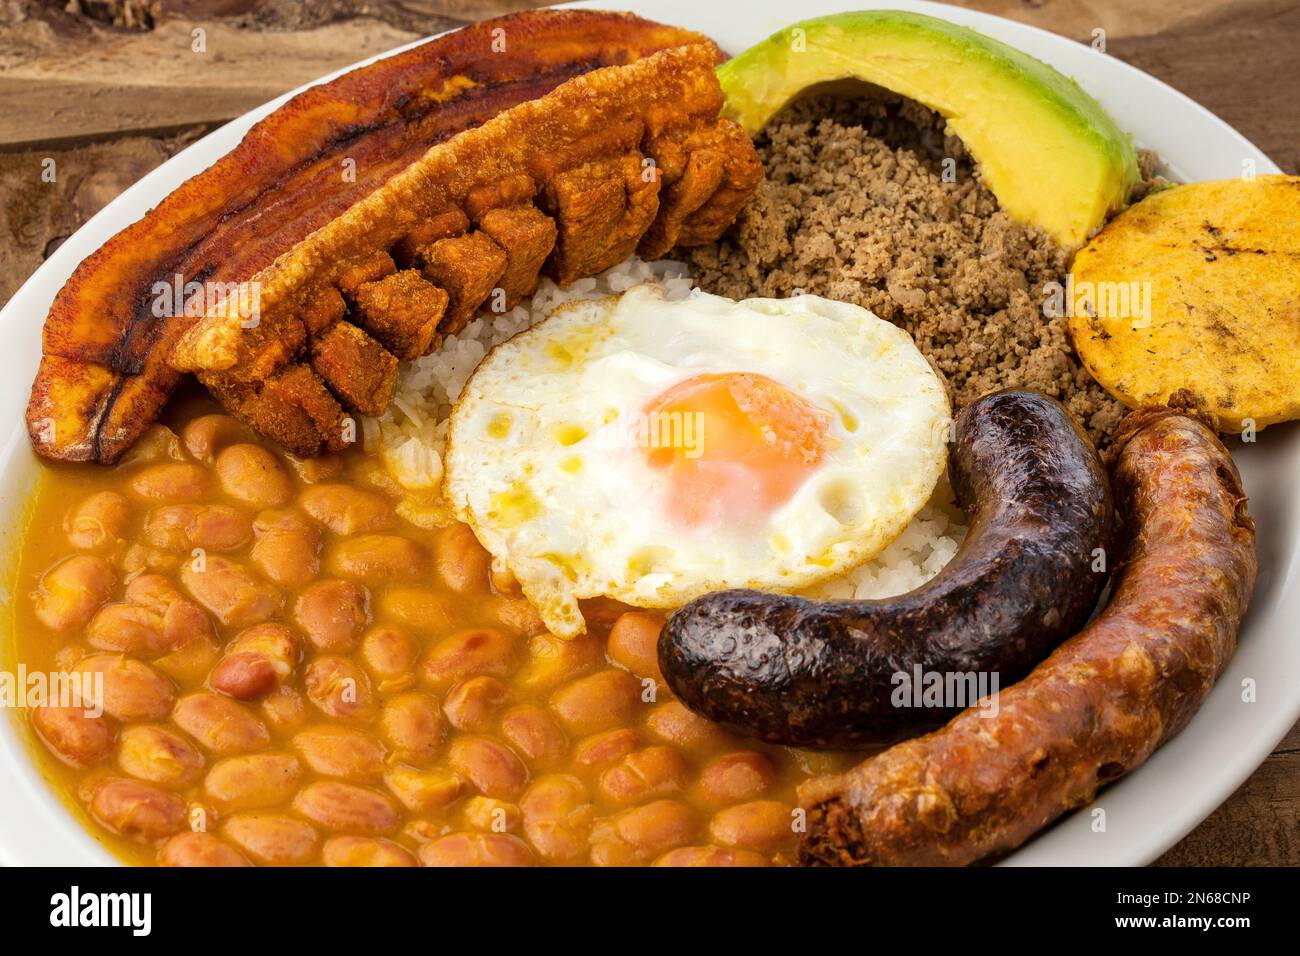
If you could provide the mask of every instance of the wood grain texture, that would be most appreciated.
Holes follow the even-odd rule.
[[[542,5],[528,0],[0,0],[0,233],[0,304],[60,242],[124,188],[208,129],[284,92],[362,58],[434,32],[502,12]],[[1237,128],[1290,173],[1300,172],[1300,0],[961,0],[963,4],[1090,42],[1103,30],[1107,52],[1144,69],[1200,102]],[[1300,865],[1300,730],[1298,724],[1256,773],[1214,814],[1158,862],[1162,865]],[[46,159],[55,162],[56,181],[46,183],[40,176]],[[195,28],[204,30],[204,53],[193,50]]]

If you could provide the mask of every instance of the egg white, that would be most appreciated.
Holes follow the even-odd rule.
[[[573,303],[491,351],[468,381],[451,415],[443,489],[453,513],[471,526],[484,546],[509,567],[551,631],[565,637],[586,630],[578,600],[604,595],[635,606],[669,608],[714,590],[740,586],[788,592],[808,587],[872,558],[897,537],[928,499],[945,465],[951,407],[941,380],[905,332],[859,307],[811,296],[735,301],[701,292],[670,302],[657,286],[645,285],[606,299]],[[646,462],[643,408],[666,389],[706,372],[763,374],[830,414],[829,440],[813,474],[758,527],[685,529],[667,518],[665,477]]]

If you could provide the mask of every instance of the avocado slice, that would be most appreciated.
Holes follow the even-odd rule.
[[[979,164],[984,182],[1010,215],[1043,229],[1065,247],[1075,249],[1114,211],[1123,206],[1139,175],[1132,141],[1078,84],[1049,66],[1001,42],[938,18],[898,11],[865,11],[824,16],[791,25],[718,67],[718,75],[728,100],[724,112],[753,135],[781,108],[810,86],[846,79],[862,80],[919,102],[943,115]]]

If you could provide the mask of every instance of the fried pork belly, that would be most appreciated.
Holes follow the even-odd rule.
[[[404,270],[374,281],[363,283],[354,295],[356,322],[400,360],[409,360],[432,352],[439,342],[436,332],[449,304],[448,292],[424,279],[417,270]]]
[[[43,358],[27,414],[37,452],[51,458],[113,462],[154,419],[184,372],[193,371],[231,411],[299,456],[343,449],[358,433],[352,414],[379,414],[391,400],[398,361],[426,354],[482,311],[503,311],[534,290],[543,271],[565,284],[614,264],[634,251],[660,256],[674,245],[712,241],[731,222],[762,176],[750,140],[718,114],[723,99],[713,71],[719,52],[705,37],[627,15],[587,11],[533,11],[466,28],[304,92],[256,125],[233,152],[193,179],[82,263],[57,298],[46,321]],[[175,278],[204,287],[255,289],[252,308],[246,296],[158,314],[153,290]]]
[[[498,283],[503,295],[499,309],[493,304],[493,311],[509,311],[523,298],[533,293],[538,284],[542,267],[555,244],[557,231],[554,221],[530,205],[521,205],[515,207],[491,209],[484,214],[480,222],[480,229],[505,251],[507,258],[506,267]]]
[[[397,358],[359,327],[341,320],[310,344],[310,363],[312,368],[345,405],[367,415],[381,415],[393,397],[397,375]]]
[[[487,235],[479,230],[461,236],[439,240],[419,250],[425,276],[445,289],[450,302],[440,328],[444,334],[455,334],[462,330],[505,272],[507,265],[507,252]]]

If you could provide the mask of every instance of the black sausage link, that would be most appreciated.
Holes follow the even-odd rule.
[[[1110,541],[1115,516],[1107,475],[1092,445],[1061,404],[1035,391],[1005,390],[982,396],[959,414],[949,468],[953,489],[971,524],[958,554],[932,581],[906,594],[883,600],[820,601],[748,590],[718,591],[687,604],[668,619],[658,645],[659,662],[669,687],[690,709],[743,735],[799,747],[848,748],[884,744],[938,724],[975,701],[948,701],[952,707],[914,707],[900,675],[984,675],[1006,687],[1086,622],[1106,581],[1097,558]],[[892,702],[897,691],[907,698],[903,707]]]

